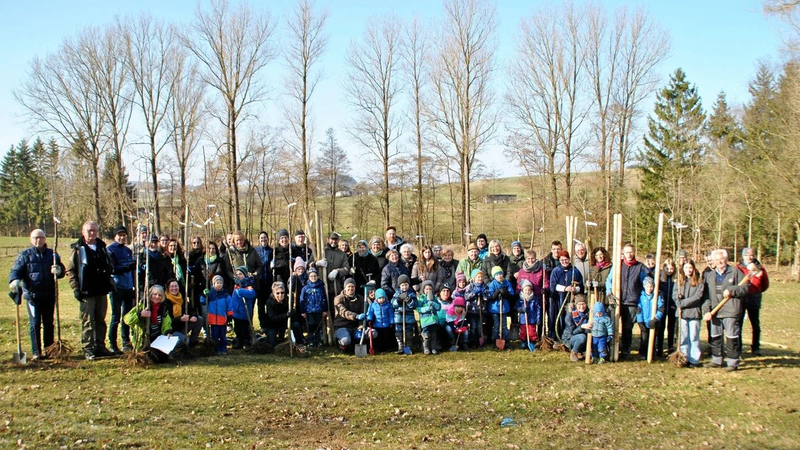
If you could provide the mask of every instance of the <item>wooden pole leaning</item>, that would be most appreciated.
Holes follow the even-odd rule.
[[[658,215],[658,231],[657,238],[656,261],[656,265],[654,275],[654,289],[650,320],[656,319],[660,282],[661,266],[661,257],[663,236],[664,214],[663,212]],[[653,357],[656,331],[655,327],[649,331],[648,349],[647,358],[648,363],[652,363]]]
[[[612,293],[617,303],[614,309],[614,333],[612,358],[615,362],[619,360],[621,335],[622,326],[621,319],[621,310],[622,306],[620,297],[621,293],[621,267],[622,261],[621,257],[622,251],[622,214],[614,214],[613,223],[613,252],[611,257],[612,261]]]

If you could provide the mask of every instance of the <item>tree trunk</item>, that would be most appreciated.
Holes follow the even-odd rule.
[[[231,112],[230,123],[230,172],[233,207],[233,229],[237,230],[241,230],[240,211],[240,205],[238,185],[238,174],[237,167],[238,165],[236,131],[236,123],[232,113]]]
[[[150,168],[151,180],[153,187],[154,224],[155,234],[159,235],[162,233],[160,215],[160,206],[159,201],[160,197],[159,192],[159,188],[157,176],[158,176],[156,164],[156,155],[152,151],[150,161]],[[150,145],[153,145],[152,140]],[[150,146],[152,150],[154,147]]]

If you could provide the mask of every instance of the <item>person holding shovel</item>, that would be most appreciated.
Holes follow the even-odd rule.
[[[32,360],[36,361],[47,357],[42,350],[54,343],[54,325],[55,291],[57,287],[54,282],[53,273],[59,278],[63,278],[65,274],[64,266],[60,260],[46,244],[46,236],[43,230],[37,228],[31,232],[30,239],[31,247],[24,250],[18,255],[9,274],[9,290],[16,291],[21,285],[23,298],[16,297],[15,302],[18,306],[24,297],[29,318],[29,327],[32,349]]]
[[[352,278],[348,278],[345,282],[343,291],[334,299],[335,318],[334,319],[334,334],[336,339],[340,346],[340,348],[344,353],[355,341],[354,336],[365,317],[364,310],[364,300],[356,295],[356,287],[355,282]]]
[[[729,265],[727,251],[723,249],[717,249],[712,252],[714,269],[704,275],[705,296],[702,308],[704,313],[703,320],[711,323],[710,342],[712,360],[704,366],[708,368],[723,368],[723,356],[727,357],[727,371],[737,371],[739,364],[739,341],[741,323],[740,318],[745,299],[749,290],[749,281],[744,280],[745,275],[734,266]],[[723,306],[712,316],[711,311],[724,302]],[[723,332],[725,337],[724,352],[723,349]]]

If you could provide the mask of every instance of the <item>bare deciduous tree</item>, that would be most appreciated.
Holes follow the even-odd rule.
[[[457,157],[461,188],[461,241],[463,245],[471,227],[471,217],[470,180],[476,155],[494,136],[498,119],[494,107],[494,94],[491,88],[491,79],[494,71],[495,33],[497,25],[495,6],[486,0],[447,0],[445,4],[445,19],[436,37],[437,47],[432,56],[432,66],[431,81],[434,99],[430,103],[427,115],[433,127],[450,145],[448,151],[452,151]]]
[[[288,38],[284,52],[284,60],[289,71],[285,83],[290,104],[285,107],[289,127],[292,131],[293,139],[287,140],[287,145],[301,156],[301,174],[303,186],[302,204],[306,212],[310,212],[309,203],[314,194],[310,191],[309,176],[311,169],[311,143],[313,139],[310,124],[310,100],[322,75],[314,67],[325,50],[328,38],[324,31],[328,15],[327,11],[316,13],[313,2],[307,0],[300,0],[286,21]]]
[[[275,28],[268,13],[254,11],[242,2],[234,11],[226,0],[216,0],[211,3],[210,11],[206,11],[198,4],[192,26],[193,35],[183,36],[184,44],[197,58],[204,69],[201,73],[201,79],[219,93],[222,105],[221,112],[210,114],[226,128],[225,150],[228,181],[228,190],[232,206],[229,215],[229,225],[237,230],[241,228],[238,182],[239,157],[237,143],[237,130],[250,115],[251,106],[264,100],[268,92],[260,76],[263,68],[273,59],[272,36]]]
[[[326,137],[325,141],[320,142],[321,150],[317,171],[320,178],[326,194],[330,196],[330,226],[332,230],[336,229],[337,215],[336,201],[340,186],[339,182],[343,176],[347,175],[350,169],[350,163],[346,152],[340,147],[335,135],[333,128],[329,128],[326,132]]]
[[[349,134],[382,164],[383,176],[381,187],[381,205],[384,215],[384,226],[390,225],[389,193],[390,165],[391,159],[400,152],[392,146],[401,133],[401,128],[396,110],[400,87],[398,77],[399,65],[400,27],[396,17],[389,17],[382,20],[370,20],[361,42],[352,41],[346,58],[349,69],[348,75],[344,88],[347,94],[347,100],[354,108],[356,117],[348,128]]]

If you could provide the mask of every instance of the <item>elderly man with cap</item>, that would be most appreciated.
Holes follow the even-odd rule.
[[[471,275],[474,269],[482,269],[483,260],[479,258],[479,250],[476,244],[470,243],[467,250],[467,258],[462,259],[458,264],[456,271],[456,273],[463,273],[467,277],[468,281],[471,281]]]
[[[95,222],[88,221],[83,224],[81,237],[72,246],[72,250],[66,265],[67,275],[76,300],[80,303],[80,313],[82,329],[81,341],[84,354],[87,360],[93,360],[97,357],[114,356],[106,347],[105,342],[107,328],[105,318],[108,307],[107,295],[114,289],[112,280],[113,266],[104,242],[98,238],[99,228]]]
[[[349,278],[344,283],[344,287],[341,294],[337,295],[334,300],[335,316],[334,321],[335,337],[342,351],[347,351],[350,346],[355,342],[355,334],[364,318],[364,299],[360,298],[356,293],[355,279]]]
[[[728,264],[728,252],[724,249],[717,249],[712,252],[714,269],[703,276],[705,288],[702,309],[704,321],[710,322],[711,327],[709,345],[711,349],[711,362],[704,364],[705,368],[723,368],[723,356],[727,363],[726,371],[738,371],[740,353],[738,340],[741,333],[741,324],[740,319],[750,287],[750,282],[745,280],[745,275],[737,267]],[[722,305],[715,315],[711,316],[711,311],[722,303]],[[753,271],[758,270],[753,266]]]
[[[32,347],[32,360],[44,359],[47,355],[42,351],[54,343],[54,329],[53,325],[56,287],[53,274],[60,278],[64,278],[64,266],[58,257],[46,244],[46,237],[44,231],[40,229],[36,229],[31,232],[30,239],[31,246],[21,252],[15,260],[9,275],[9,287],[11,291],[20,294],[13,297],[15,303],[19,305],[24,297],[29,318],[29,328]]]
[[[111,309],[111,319],[108,331],[108,338],[111,351],[118,355],[122,354],[118,346],[118,329],[121,323],[121,334],[123,351],[132,351],[129,326],[121,320],[133,306],[135,297],[134,274],[136,263],[133,252],[127,245],[128,229],[121,225],[114,228],[114,241],[107,247],[113,266],[113,278],[117,289],[109,294]]]

